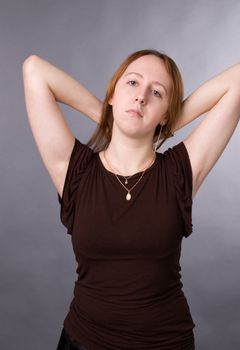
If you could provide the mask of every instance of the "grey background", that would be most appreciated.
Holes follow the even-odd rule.
[[[206,1],[108,0],[68,1],[64,0],[18,1],[0,1],[0,69],[1,73],[0,86],[1,123],[0,134],[1,179],[0,184],[1,201],[0,290],[0,348],[4,350],[55,349],[61,332],[63,320],[68,310],[76,277],[76,266],[69,236],[60,221],[59,206],[55,189],[37,151],[28,122],[25,108],[22,81],[22,63],[29,54],[37,54],[63,69],[86,85],[98,97],[103,98],[107,82],[122,60],[133,51],[145,48],[154,48],[163,50],[177,62],[185,83],[185,97],[206,80],[240,60],[240,1]],[[187,239],[183,239],[182,256],[182,277],[184,288],[196,326],[195,331],[197,349],[235,350],[240,348],[240,281],[239,277],[240,251],[240,222],[239,217],[240,195],[240,138],[238,126],[223,154],[201,187],[194,200],[193,211],[194,233]],[[76,136],[83,142],[87,141],[95,129],[96,124],[69,107],[62,106],[67,121]],[[203,115],[191,124],[177,132],[175,136],[164,145],[162,151],[182,140],[202,120]]]

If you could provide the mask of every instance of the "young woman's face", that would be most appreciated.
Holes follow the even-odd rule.
[[[167,122],[166,113],[168,109],[170,91],[172,82],[170,77],[166,69],[163,61],[159,58],[153,55],[147,55],[139,58],[130,64],[117,83],[115,89],[113,97],[108,103],[112,105],[114,121],[114,127],[118,127],[123,132],[133,137],[143,137],[147,135],[153,137],[156,126],[160,123],[164,124]]]

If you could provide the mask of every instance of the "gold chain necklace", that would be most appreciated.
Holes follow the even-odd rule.
[[[149,165],[147,165],[142,174],[136,183],[129,189],[123,184],[119,178],[116,173],[109,164],[106,158],[105,153],[105,149],[104,152],[104,158],[109,167],[113,172],[119,182],[126,190],[128,192],[126,196],[126,200],[130,200],[132,196],[131,195],[130,193],[132,190],[139,182],[142,178],[145,172],[153,163],[156,158],[155,156],[155,154],[153,159]],[[126,177],[122,175],[125,179],[125,184],[129,183],[126,181],[133,175]]]

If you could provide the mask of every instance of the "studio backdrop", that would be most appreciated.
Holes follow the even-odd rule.
[[[1,275],[0,298],[0,347],[4,350],[30,350],[55,349],[71,299],[76,278],[76,265],[69,236],[60,221],[60,208],[55,189],[40,157],[30,129],[25,108],[22,75],[22,64],[29,55],[36,54],[64,70],[80,81],[94,94],[102,100],[108,82],[116,68],[125,57],[134,51],[146,48],[152,48],[163,51],[175,60],[182,74],[186,96],[202,83],[231,65],[240,62],[240,2],[236,0],[192,1],[130,0],[41,0],[1,0],[0,5],[0,68],[1,72],[0,89],[1,123],[0,134],[1,180],[0,184],[1,202],[1,222],[0,267]],[[195,324],[196,350],[235,350],[240,348],[240,281],[239,277],[240,255],[240,130],[238,126],[223,154],[200,188],[193,202],[193,234],[187,239],[183,239],[181,264],[183,289],[189,303]],[[86,143],[96,128],[96,123],[71,108],[60,105],[69,126],[77,138]],[[204,117],[204,115],[179,131],[163,145],[161,152],[183,140]]]

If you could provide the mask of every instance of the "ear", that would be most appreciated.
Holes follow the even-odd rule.
[[[113,101],[113,98],[110,98],[108,102],[109,105],[112,105]]]

